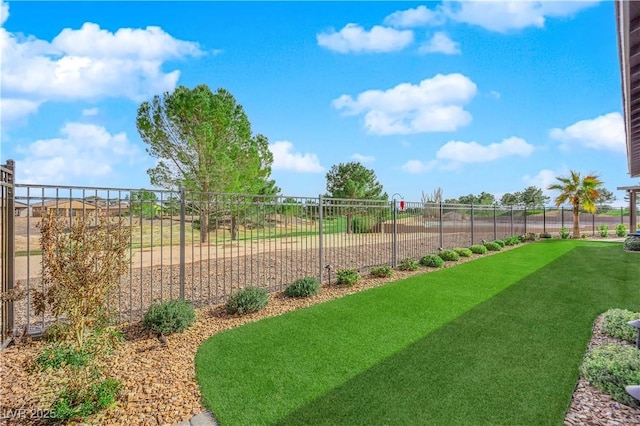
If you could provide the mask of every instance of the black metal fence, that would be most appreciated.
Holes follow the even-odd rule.
[[[319,197],[295,197],[236,194],[211,194],[177,191],[16,184],[14,201],[3,195],[3,209],[13,209],[13,227],[3,231],[3,254],[8,253],[5,246],[15,246],[15,282],[28,294],[27,298],[15,303],[15,326],[35,329],[44,327],[52,318],[33,315],[30,298],[31,290],[43,290],[39,222],[42,215],[50,212],[68,219],[81,215],[107,216],[132,228],[129,248],[130,268],[120,279],[119,293],[113,298],[122,322],[138,320],[150,305],[156,301],[185,297],[198,306],[222,302],[241,287],[258,286],[274,291],[281,290],[297,278],[315,276],[327,283],[331,271],[348,268],[357,269],[364,273],[374,266],[395,265],[407,257],[418,258],[442,248],[462,247],[508,236],[547,232],[557,235],[561,227],[572,228],[573,215],[570,209],[457,205],[414,202],[355,200]],[[606,225],[611,231],[619,223],[629,224],[629,216],[622,209],[594,215],[581,213],[581,232],[596,235],[599,226]],[[3,259],[3,271],[11,263]],[[3,283],[13,282],[3,278]]]
[[[2,280],[1,288],[3,297],[0,303],[0,346],[3,347],[8,340],[10,333],[14,327],[14,309],[13,302],[8,297],[14,286],[14,219],[14,162],[10,160],[4,165],[0,165],[0,231],[2,235],[0,248],[1,252],[0,257],[0,276]]]

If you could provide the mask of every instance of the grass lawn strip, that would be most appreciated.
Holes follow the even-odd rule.
[[[327,412],[350,413],[352,423],[363,423],[368,414],[385,405],[367,403],[366,397],[375,397],[359,388],[350,398],[342,399],[347,406],[325,405],[324,401],[346,389],[362,380],[384,380],[375,386],[364,386],[388,391],[393,379],[385,373],[381,376],[371,373],[387,365],[398,365],[393,360],[432,338],[439,338],[438,344],[446,349],[456,341],[470,339],[461,338],[456,319],[478,305],[483,302],[578,246],[614,249],[613,262],[620,252],[619,246],[593,243],[552,241],[533,245],[438,272],[417,277],[216,335],[202,345],[196,359],[196,367],[205,402],[215,413],[222,424],[264,424],[294,421],[292,417],[310,420],[316,409],[327,422],[332,418]],[[477,349],[468,349],[467,360],[458,365],[450,352],[440,354],[441,360],[428,358],[438,347],[419,350],[415,368],[427,360],[439,375],[464,376],[465,369],[473,371],[468,385],[482,386],[485,396],[488,391],[480,373],[484,370],[495,373],[496,369],[483,364],[486,360],[478,356]],[[487,326],[499,337],[503,326],[518,326],[518,321],[500,321],[500,310],[508,317],[518,318],[521,307],[504,310],[500,301],[490,302],[491,309],[469,323],[477,336],[487,336]],[[433,385],[425,384],[404,395],[398,394],[404,403],[395,403],[407,417],[403,418],[389,410],[389,421],[417,419],[416,415],[425,416],[424,409],[416,413],[416,407],[425,405],[425,391]],[[458,390],[453,392],[447,379],[433,389],[434,394],[453,399],[459,407]],[[535,327],[525,323],[516,328],[516,337],[526,334],[531,342],[536,342]],[[513,354],[507,353],[502,358],[491,356],[499,373]],[[578,345],[583,352],[590,329],[588,324]],[[525,306],[538,296],[535,289],[526,295]],[[562,336],[563,324],[554,322],[555,333]],[[488,340],[487,350],[494,354],[496,341]],[[590,276],[594,277],[593,263],[587,262]],[[495,410],[485,410],[480,403],[479,410],[490,415]],[[566,406],[571,389],[560,404]],[[521,404],[510,398],[509,404],[517,407]],[[409,363],[407,372],[418,371]],[[513,347],[515,342],[507,339],[506,346]],[[558,273],[550,279],[557,284]],[[347,409],[350,400],[355,411]],[[447,364],[456,365],[455,369],[449,370]],[[576,368],[572,379],[574,385],[577,374]],[[404,377],[398,371],[392,377]],[[482,400],[477,393],[472,399]],[[597,312],[586,321],[593,321]],[[456,415],[465,416],[458,410]]]

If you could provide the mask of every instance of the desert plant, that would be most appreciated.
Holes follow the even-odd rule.
[[[486,254],[488,250],[487,249],[484,245],[474,244],[476,245],[472,245],[468,248],[475,254]]]
[[[621,237],[622,237],[626,236],[628,231],[626,225],[625,225],[621,223],[621,224],[616,225],[615,230],[616,236]]]
[[[471,257],[473,253],[469,248],[466,248],[459,247],[452,249],[461,257]]]
[[[494,241],[490,241],[492,242],[488,242],[484,243],[484,245],[488,251],[500,251],[502,248],[499,244]]]
[[[63,343],[57,343],[46,347],[37,355],[31,368],[33,371],[44,371],[49,369],[58,370],[66,366],[75,367],[82,367],[88,365],[91,359],[91,354],[85,350],[81,350]]]
[[[543,232],[540,234],[540,238],[543,239],[548,239],[552,238],[552,234],[548,232]]]
[[[604,237],[608,237],[609,231],[608,226],[603,224],[601,226],[600,224],[597,228],[598,231],[600,236],[604,238]]]
[[[375,267],[371,269],[370,274],[375,277],[383,278],[392,276],[392,268],[389,266],[385,265],[383,266]]]
[[[559,235],[561,239],[568,239],[570,235],[570,234],[569,230],[565,227],[561,227],[560,232],[559,230]]]
[[[414,271],[419,269],[419,265],[415,258],[404,258],[397,267],[400,270],[410,271]]]
[[[458,261],[460,258],[459,254],[456,251],[448,249],[444,249],[446,250],[441,250],[438,254],[438,255],[442,260],[447,261]]]
[[[506,244],[504,240],[497,239],[492,241],[497,244],[502,248],[504,248]]]
[[[632,385],[637,385],[640,381],[640,351],[633,347],[619,344],[603,344],[592,349],[587,353],[580,368],[581,373],[585,379],[589,381],[592,385],[609,394],[614,400],[633,407],[638,407],[638,402],[626,392],[625,386]]]
[[[307,297],[312,296],[318,294],[321,288],[321,282],[315,277],[309,276],[298,279],[288,286],[286,287],[284,292],[286,296],[291,297]]]
[[[445,263],[443,259],[439,256],[435,254],[431,254],[422,257],[419,262],[422,265],[426,267],[431,267],[438,268],[443,267]]]
[[[521,241],[520,237],[516,236],[511,236],[505,239],[504,240],[504,245],[509,246],[517,245],[521,243]]]
[[[623,245],[623,249],[627,251],[640,251],[640,237],[627,237],[624,242]]]
[[[110,406],[114,403],[120,387],[120,382],[112,379],[107,379],[93,382],[90,386],[85,389],[76,389],[69,387],[64,388],[51,405],[51,411],[54,415],[52,420],[66,421],[80,418],[84,418]]]
[[[225,306],[227,314],[245,314],[259,311],[265,307],[268,303],[268,292],[264,288],[258,287],[246,287],[239,290],[229,298]]]
[[[194,309],[190,302],[183,299],[176,299],[157,303],[150,306],[144,316],[143,321],[144,326],[150,330],[164,335],[170,333],[179,332],[185,329],[194,322],[196,317]]]
[[[354,269],[343,269],[337,271],[336,276],[336,284],[341,285],[351,286],[360,281],[360,275],[358,271]]]
[[[638,313],[623,309],[610,309],[602,314],[602,318],[599,325],[600,331],[608,336],[627,341],[635,344],[637,335],[637,329],[629,325],[628,322],[640,319],[640,313]]]

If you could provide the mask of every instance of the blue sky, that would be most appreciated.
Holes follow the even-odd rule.
[[[315,195],[326,192],[326,174],[333,164],[358,160],[374,170],[387,193],[418,201],[421,193],[442,187],[445,199],[485,191],[497,196],[533,185],[543,188],[571,170],[598,173],[622,205],[623,194],[614,188],[636,183],[628,177],[613,2],[457,2],[437,2],[1,2],[1,161],[16,159],[19,183],[101,186],[133,188],[150,187],[146,170],[156,163],[146,152],[134,124],[139,103],[178,85],[227,88],[244,107],[254,132],[266,135],[274,155],[273,176],[285,195]]]

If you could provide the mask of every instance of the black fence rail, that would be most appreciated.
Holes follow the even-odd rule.
[[[406,257],[418,258],[445,248],[463,247],[513,235],[548,232],[557,235],[562,227],[572,229],[573,217],[571,209],[542,208],[534,209],[497,206],[455,205],[434,203],[340,199],[322,197],[297,197],[236,194],[212,194],[183,191],[16,184],[13,196],[3,197],[2,209],[9,209],[13,226],[5,231],[3,218],[3,254],[8,253],[7,246],[15,247],[14,282],[26,291],[27,297],[13,304],[14,320],[7,328],[42,329],[55,318],[34,315],[31,303],[32,290],[43,291],[39,222],[44,214],[52,213],[71,222],[77,216],[106,217],[131,229],[128,255],[130,259],[127,273],[120,277],[119,290],[112,299],[122,322],[137,321],[153,302],[183,297],[198,306],[223,302],[238,289],[249,286],[260,286],[272,292],[281,290],[296,279],[312,275],[324,282],[336,277],[333,271],[349,268],[365,273],[374,266],[387,265],[395,266]],[[581,214],[581,233],[596,234],[598,226],[605,225],[612,230],[619,223],[630,224],[625,210],[621,209],[597,214]],[[3,274],[9,263],[3,256]],[[12,282],[3,276],[3,284]]]

